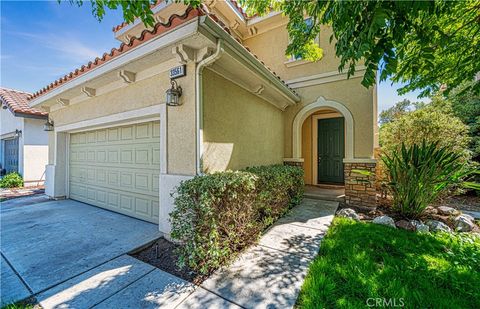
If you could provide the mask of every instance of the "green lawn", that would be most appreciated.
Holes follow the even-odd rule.
[[[343,218],[336,218],[321,246],[320,253],[312,264],[297,301],[298,308],[361,308],[374,305],[377,297],[384,307],[390,307],[403,305],[408,308],[480,308],[480,238],[466,235],[434,234],[420,234],[369,223],[359,223]]]
[[[15,304],[10,304],[2,307],[1,309],[33,309],[34,307],[33,305],[29,304],[13,303]]]

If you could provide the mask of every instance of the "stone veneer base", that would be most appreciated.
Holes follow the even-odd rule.
[[[353,163],[344,163],[345,194],[345,202],[349,205],[362,208],[375,208],[377,204],[376,174],[376,163]],[[303,162],[299,161],[284,161],[285,165],[297,166],[303,168]],[[370,175],[364,175],[353,171],[356,170],[368,171]]]
[[[376,163],[344,163],[345,189],[345,198],[346,204],[353,206],[373,208],[376,207],[377,202],[376,177]],[[360,170],[369,172],[369,175],[365,175],[357,172],[354,170]]]

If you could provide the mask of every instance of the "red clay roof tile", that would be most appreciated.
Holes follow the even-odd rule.
[[[124,21],[122,23],[118,25],[113,27],[112,30],[113,32],[117,32],[126,26],[130,24]],[[157,0],[156,2],[150,5],[150,9],[152,9],[161,3],[164,0]]]
[[[188,8],[183,15],[172,14],[167,23],[157,23],[152,30],[144,30],[139,37],[133,37],[128,44],[122,43],[118,48],[114,48],[108,53],[104,53],[102,57],[90,62],[86,65],[83,65],[79,68],[58,79],[42,89],[36,92],[27,99],[31,100],[45,94],[58,86],[87,72],[134,48],[141,44],[154,38],[169,30],[178,26],[196,17],[204,15],[204,12],[200,9]]]
[[[44,117],[48,116],[48,113],[34,108],[31,108],[28,104],[28,98],[31,94],[22,91],[0,87],[0,99],[3,104],[7,106],[9,110],[13,113],[17,113]]]
[[[242,16],[246,19],[250,18],[249,17],[245,11],[243,9],[238,3],[237,1],[233,0],[224,0],[226,1],[230,1],[236,8]],[[115,25],[112,29],[113,32],[117,32],[119,31],[128,25],[130,24],[124,21],[120,24],[116,26]],[[150,6],[151,10],[165,0],[157,0],[156,3],[155,3]]]
[[[230,31],[214,14],[207,12],[209,11],[205,7],[196,9],[189,7],[183,15],[172,14],[167,23],[157,23],[152,30],[144,30],[139,37],[133,37],[128,44],[123,43],[117,48],[113,48],[110,53],[104,53],[101,59],[97,57],[94,61],[89,63],[57,80],[40,90],[36,92],[27,99],[30,100],[41,96],[64,83],[81,75],[105,63],[131,49],[151,39],[196,17],[206,15],[219,24],[224,31],[231,35]],[[291,88],[273,71],[262,61],[247,47],[242,44],[241,41],[236,38],[234,39],[247,51],[253,56],[291,91],[296,94],[296,92]]]

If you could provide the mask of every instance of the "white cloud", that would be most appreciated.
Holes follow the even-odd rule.
[[[22,37],[34,41],[41,46],[59,53],[58,56],[75,64],[85,63],[94,59],[102,54],[102,52],[92,48],[76,38],[67,33],[57,34],[50,33],[46,34],[41,34],[22,32],[8,32],[10,34]]]

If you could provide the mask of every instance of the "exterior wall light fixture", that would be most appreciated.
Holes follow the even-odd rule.
[[[51,122],[48,118],[46,122],[44,125],[44,131],[53,131],[54,129],[54,124],[52,120]]]
[[[166,92],[166,104],[169,106],[177,106],[181,105],[179,99],[182,94],[182,89],[180,85],[179,87],[176,81],[172,79],[170,82],[171,84],[171,88],[169,88]]]

